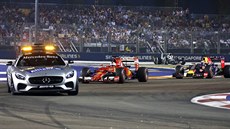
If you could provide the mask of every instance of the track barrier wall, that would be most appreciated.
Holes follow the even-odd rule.
[[[155,60],[153,59],[157,57],[160,58],[161,56],[161,54],[148,54],[124,53],[86,53],[67,52],[59,52],[59,53],[63,58],[67,60],[69,59],[73,60],[92,61],[109,61],[111,60],[113,56],[138,56],[140,61],[151,62]],[[175,57],[178,57],[178,59],[184,58],[186,62],[199,62],[202,58],[204,56],[209,56],[213,58],[215,58],[224,57],[226,62],[230,62],[230,58],[229,55],[212,54],[208,55],[200,54],[174,54]],[[0,50],[0,59],[15,59],[16,57],[16,53],[13,51],[15,50]]]

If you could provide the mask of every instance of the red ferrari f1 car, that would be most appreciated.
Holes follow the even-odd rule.
[[[148,69],[145,67],[139,67],[139,59],[136,57],[113,57],[113,58],[110,65],[103,66],[93,71],[89,70],[91,69],[87,67],[82,68],[81,74],[79,78],[79,81],[83,83],[96,82],[112,82],[123,83],[126,81],[124,80],[134,79],[138,79],[139,82],[147,82],[148,78]],[[133,67],[129,64],[133,64],[135,68],[131,68]]]

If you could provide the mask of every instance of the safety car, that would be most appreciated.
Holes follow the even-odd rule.
[[[77,71],[70,66],[69,64],[73,63],[73,61],[68,61],[68,63],[65,62],[64,59],[55,52],[55,46],[51,45],[33,45],[29,46],[23,46],[21,49],[21,53],[15,61],[10,61],[6,64],[8,65],[7,72],[7,78],[8,92],[14,94],[22,93],[27,92],[64,92],[69,94],[67,95],[77,95],[79,90],[77,75]]]
[[[112,61],[111,61],[110,65],[102,66],[100,68],[96,68],[93,72],[89,67],[84,67],[81,72],[79,79],[82,83],[97,82],[111,82],[124,83],[126,79],[127,80],[134,79],[138,79],[139,82],[147,82],[148,78],[148,69],[145,67],[140,67],[139,65],[139,61],[138,57],[113,57]]]

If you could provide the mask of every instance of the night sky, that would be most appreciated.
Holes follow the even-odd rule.
[[[64,4],[84,4],[89,5],[97,3],[99,5],[113,5],[132,6],[145,6],[164,7],[177,7],[175,6],[181,7],[184,9],[189,8],[189,9],[191,13],[210,14],[230,14],[230,10],[229,6],[230,4],[230,0],[37,0],[41,3],[45,3]],[[1,0],[0,2],[15,3],[13,2],[26,3],[24,2],[29,3],[33,2],[36,0]],[[178,1],[178,4],[175,4],[175,1]]]

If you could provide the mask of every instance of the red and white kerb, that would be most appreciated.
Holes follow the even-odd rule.
[[[226,109],[230,109],[230,93],[218,93],[216,94],[212,94],[206,95],[195,97],[190,101],[193,103],[194,103],[207,106],[219,108]]]

